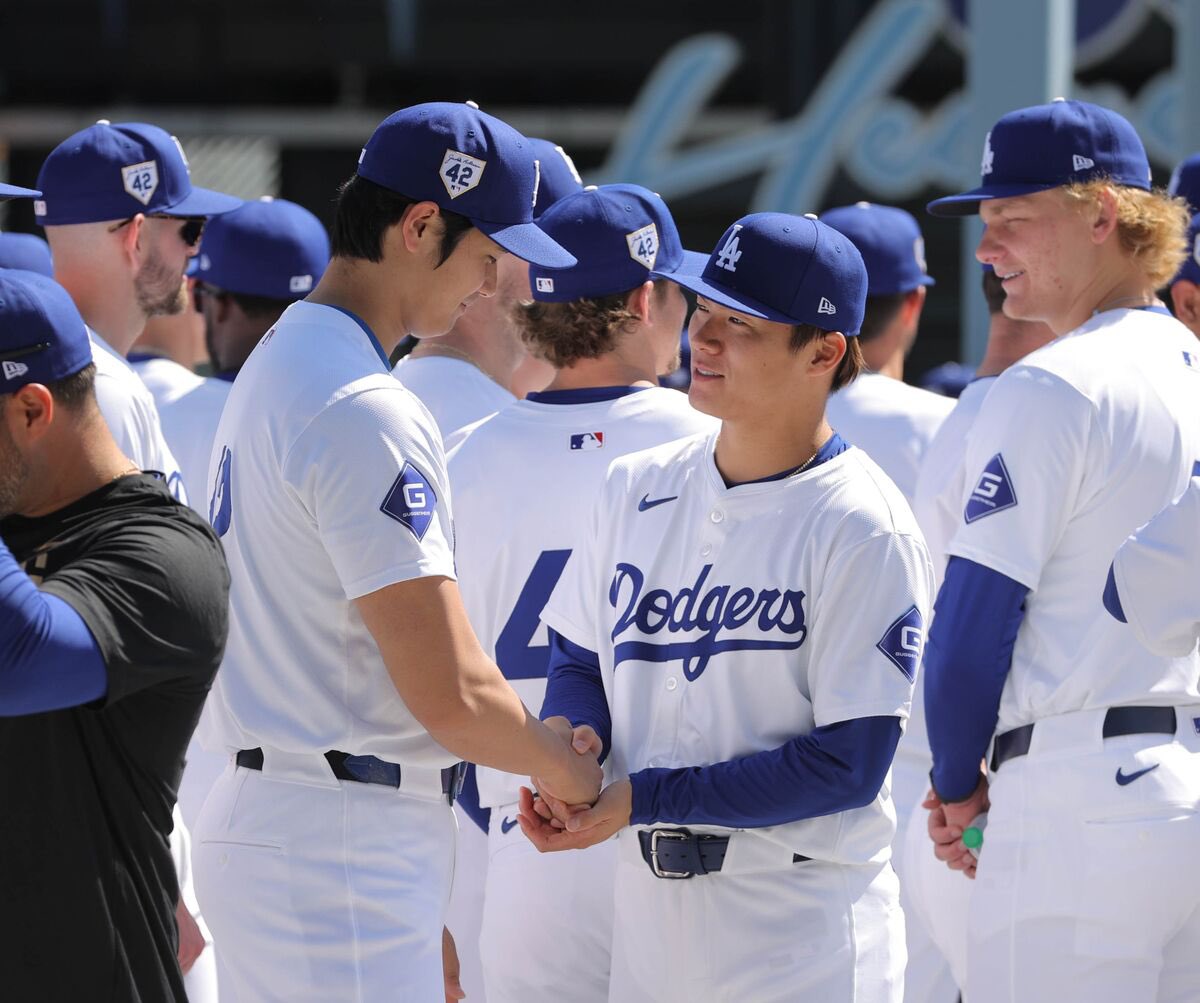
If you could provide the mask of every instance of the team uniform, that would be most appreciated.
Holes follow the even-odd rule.
[[[516,398],[509,390],[494,381],[474,365],[464,360],[435,356],[415,358],[407,356],[397,362],[393,374],[425,404],[441,431],[444,441],[466,426],[492,414],[514,402]]]
[[[896,819],[886,783],[868,805],[832,814],[806,818],[804,789],[755,785],[779,749],[816,728],[863,717],[906,718],[930,600],[930,569],[918,529],[902,496],[865,454],[834,437],[804,470],[789,477],[727,487],[713,461],[716,435],[702,435],[625,457],[613,465],[596,504],[587,544],[576,550],[542,617],[563,639],[596,653],[612,721],[610,762],[614,776],[645,774],[660,783],[658,800],[641,819],[635,784],[633,825],[619,834],[611,1000],[900,1000],[905,956],[896,879],[888,861]],[[728,840],[723,860],[697,880],[659,880],[646,860],[666,861],[673,837],[650,837],[654,821],[686,826],[691,832]],[[693,811],[673,811],[670,787],[691,782],[699,787]],[[780,812],[778,819],[746,821],[748,802],[762,799]]]
[[[535,393],[471,428],[448,459],[456,516],[456,558],[463,599],[475,633],[528,707],[540,707],[545,695],[548,643],[540,618],[543,606],[586,533],[582,515],[595,497],[610,462],[622,455],[712,427],[712,420],[692,409],[684,395],[664,388],[611,387]],[[492,1001],[535,998],[559,986],[579,1000],[607,999],[612,925],[612,885],[616,847],[611,840],[577,853],[540,855],[516,827],[518,788],[529,780],[482,766],[476,770],[480,804],[491,809],[481,950],[488,993]],[[580,909],[588,910],[587,923],[574,923]]]

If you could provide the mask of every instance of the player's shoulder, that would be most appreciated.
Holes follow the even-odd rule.
[[[923,425],[940,423],[954,407],[954,399],[919,388],[880,373],[864,373],[828,399],[828,413],[836,419],[844,422],[858,418],[868,420],[880,419],[899,424]]]
[[[129,364],[151,392],[160,407],[164,403],[192,390],[203,382],[203,378],[184,366],[164,357],[147,355],[137,356],[131,354],[128,360]]]
[[[614,460],[609,466],[606,480],[610,491],[630,490],[640,482],[653,482],[658,484],[680,483],[696,475],[707,462],[717,433],[717,429],[706,429],[625,454]]]
[[[852,446],[814,471],[814,480],[822,492],[819,507],[826,519],[842,524],[856,536],[866,536],[882,533],[893,533],[919,536],[920,532],[909,502],[893,481],[864,449]]]

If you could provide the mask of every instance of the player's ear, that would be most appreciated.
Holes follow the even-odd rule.
[[[640,286],[631,291],[627,297],[626,308],[643,323],[649,323],[651,319],[651,306],[653,297],[654,282],[647,281]]]
[[[847,351],[847,340],[841,332],[830,331],[824,333],[810,343],[812,347],[812,354],[809,361],[809,373],[815,377],[832,377]]]
[[[1102,244],[1118,226],[1118,207],[1116,194],[1111,186],[1106,185],[1097,192],[1094,208],[1089,210],[1093,243]]]
[[[9,423],[9,432],[18,443],[38,440],[45,434],[53,420],[55,411],[53,396],[45,385],[35,383],[26,385],[14,392],[5,409],[5,420]]]
[[[1183,323],[1194,331],[1200,323],[1200,287],[1188,280],[1179,280],[1170,287],[1170,293],[1175,316]]]
[[[428,201],[414,203],[406,209],[399,222],[389,228],[384,237],[384,256],[386,257],[394,242],[397,250],[401,248],[411,254],[419,254],[431,247],[437,252],[440,248],[442,225],[439,209],[435,202]]]
[[[146,223],[146,218],[144,214],[138,213],[132,217],[129,223],[115,230],[113,234],[117,239],[123,255],[136,270],[147,253],[150,236]]]

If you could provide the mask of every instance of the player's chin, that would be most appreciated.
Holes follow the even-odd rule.
[[[693,372],[693,378],[688,390],[689,402],[693,408],[703,413],[719,418],[723,418],[725,409],[722,405],[721,382],[720,378],[707,377],[698,382]]]

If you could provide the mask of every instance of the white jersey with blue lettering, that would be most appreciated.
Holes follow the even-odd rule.
[[[938,429],[954,406],[954,400],[910,385],[882,374],[866,372],[829,398],[825,412],[830,425],[847,441],[864,450],[893,481],[910,504],[914,497],[922,458]]]
[[[179,466],[164,437],[153,396],[125,359],[119,355],[97,334],[89,328],[96,370],[95,393],[100,410],[110,431],[121,450],[142,470],[161,472],[173,496],[180,501],[189,501]]]
[[[1198,460],[1184,494],[1143,526],[1118,549],[1112,568],[1123,611],[1131,628],[1141,643],[1156,654],[1177,657],[1194,655],[1200,635],[1200,464]]]
[[[1200,367],[1194,335],[1164,311],[1118,309],[1105,311],[1006,370],[991,388],[968,439],[968,488],[964,491],[962,521],[947,550],[1003,574],[1030,589],[1002,695],[997,732],[1003,732],[1053,715],[1123,705],[1169,705],[1195,703],[1200,697],[1200,682],[1194,660],[1150,656],[1127,627],[1110,617],[1101,602],[1112,555],[1129,535],[1182,493],[1200,451]]]
[[[597,652],[612,719],[612,766],[617,777],[648,767],[680,768],[726,761],[773,749],[818,727],[858,718],[891,716],[906,720],[931,602],[931,575],[927,553],[910,508],[894,485],[862,450],[851,447],[827,461],[789,477],[727,487],[714,462],[715,433],[637,453],[613,464],[594,510],[588,546],[578,549],[542,615],[546,623],[570,641]],[[754,830],[767,840],[818,860],[848,865],[887,861],[895,823],[888,783],[870,804],[850,811]],[[707,826],[690,826],[697,831],[729,832]]]
[[[433,417],[445,441],[465,426],[494,413],[515,401],[516,397],[506,388],[495,382],[476,366],[464,360],[439,356],[405,357],[397,362],[392,374],[423,402]]]
[[[587,538],[586,516],[612,461],[626,454],[714,428],[715,420],[691,408],[686,396],[672,389],[607,388],[534,394],[477,425],[451,453],[447,462],[455,499],[456,559],[463,599],[473,627],[485,651],[492,656],[527,706],[536,713],[545,696],[548,641],[540,613],[570,559],[571,552]],[[516,802],[519,787],[529,779],[482,767],[477,772],[481,806],[492,807]]]
[[[391,376],[379,344],[352,316],[328,306],[299,302],[290,306],[253,352],[233,385],[219,425],[208,478],[214,485],[209,518],[223,541],[231,572],[231,619],[226,661],[210,697],[211,720],[226,750],[266,747],[297,753],[349,752],[422,767],[444,767],[455,762],[410,713],[394,687],[377,646],[352,601],[391,584],[426,576],[454,577],[450,507],[440,436],[423,405]]]

